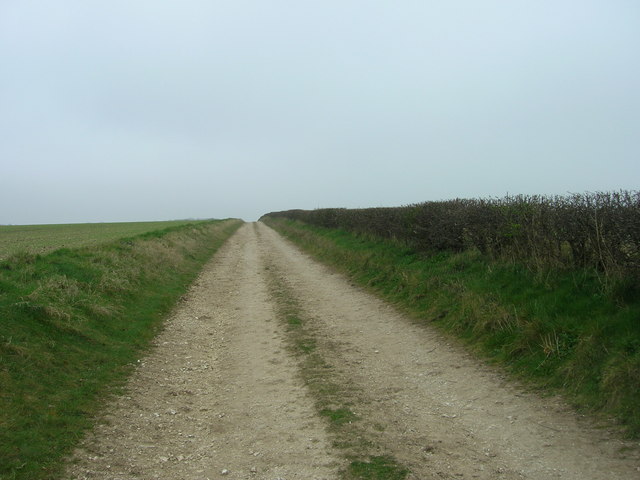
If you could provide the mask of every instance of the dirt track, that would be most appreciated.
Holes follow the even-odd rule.
[[[622,442],[569,411],[557,399],[540,399],[509,384],[495,371],[478,363],[434,332],[415,325],[387,305],[350,284],[345,278],[310,260],[268,228],[260,223],[244,225],[204,270],[157,340],[153,353],[141,360],[124,396],[115,400],[98,426],[77,451],[64,478],[85,479],[335,479],[348,464],[328,425],[315,409],[315,400],[304,384],[299,360],[288,347],[287,326],[281,321],[273,288],[278,284],[296,298],[314,333],[317,347],[331,367],[331,381],[348,388],[356,402],[353,409],[358,418],[359,432],[383,454],[392,456],[411,471],[409,479],[640,479],[640,450],[637,442]]]

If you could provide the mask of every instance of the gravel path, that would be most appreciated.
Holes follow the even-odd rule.
[[[331,381],[352,390],[361,433],[410,470],[409,479],[640,479],[640,450],[637,442],[623,442],[574,414],[556,399],[540,399],[513,386],[494,370],[479,363],[436,333],[414,324],[386,304],[350,284],[348,280],[308,258],[262,223],[244,225],[212,259],[156,340],[154,350],[140,362],[123,396],[112,401],[100,422],[71,459],[66,478],[83,479],[336,479],[348,464],[324,418],[318,415],[310,391],[305,387],[299,359],[287,348],[287,328],[278,318],[278,299],[271,293],[274,278],[295,297],[314,334],[318,350],[331,366]]]

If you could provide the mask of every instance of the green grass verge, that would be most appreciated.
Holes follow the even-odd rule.
[[[117,391],[131,371],[135,362],[161,327],[164,318],[216,250],[242,223],[239,219],[181,225],[91,247],[58,250],[46,255],[19,254],[0,262],[0,479],[50,479],[59,475],[64,455],[68,454],[92,423],[92,419],[108,394]]]
[[[319,259],[347,273],[358,283],[367,287],[412,315],[419,322],[433,324],[461,338],[483,356],[502,365],[522,379],[546,392],[561,393],[579,409],[603,414],[624,426],[626,433],[635,438],[640,436],[640,300],[636,285],[605,289],[593,273],[582,271],[550,271],[538,275],[517,264],[491,261],[475,251],[422,255],[393,242],[361,237],[343,231],[320,228],[286,220],[266,219],[267,223]]]

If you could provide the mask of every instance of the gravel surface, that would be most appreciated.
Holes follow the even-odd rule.
[[[294,295],[315,333],[317,347],[332,366],[332,381],[352,389],[358,401],[353,410],[362,420],[360,428],[388,454],[410,470],[409,479],[640,479],[640,450],[638,442],[626,442],[571,411],[557,398],[540,398],[513,385],[493,368],[482,365],[453,342],[430,329],[418,326],[392,308],[302,253],[264,224],[245,224],[212,259],[168,321],[149,355],[141,359],[124,395],[111,401],[95,428],[70,459],[65,478],[82,479],[336,479],[348,464],[344,452],[335,446],[325,418],[320,417],[300,373],[299,360],[287,348],[286,326],[277,318],[277,300],[270,292],[269,282],[276,278]]]

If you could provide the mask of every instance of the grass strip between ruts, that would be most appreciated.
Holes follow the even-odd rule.
[[[340,381],[328,359],[333,347],[327,339],[318,339],[313,322],[309,319],[283,277],[279,275],[275,266],[269,265],[267,269],[269,276],[269,286],[277,307],[279,316],[286,328],[286,337],[289,349],[298,361],[300,375],[314,400],[317,413],[327,421],[328,428],[333,440],[333,446],[341,452],[347,461],[347,466],[338,473],[343,480],[402,480],[409,474],[409,470],[402,465],[386,451],[371,433],[376,428],[370,424],[371,419],[361,417],[353,412],[361,400],[362,395],[352,383]]]
[[[266,218],[265,222],[318,259],[348,274],[351,278],[410,314],[420,323],[434,324],[462,339],[482,356],[500,364],[543,392],[561,393],[580,410],[600,413],[624,426],[627,435],[637,438],[640,433],[640,300],[637,296],[606,291],[592,272],[551,270],[537,274],[517,264],[490,260],[475,251],[456,253],[419,254],[398,243],[304,224],[300,222]]]
[[[17,254],[0,263],[0,479],[56,479],[62,469],[62,459],[77,443],[108,395],[122,385],[135,362],[161,327],[165,317],[198,274],[203,265],[241,224],[239,219],[182,225],[91,247],[58,250],[46,255]]]

